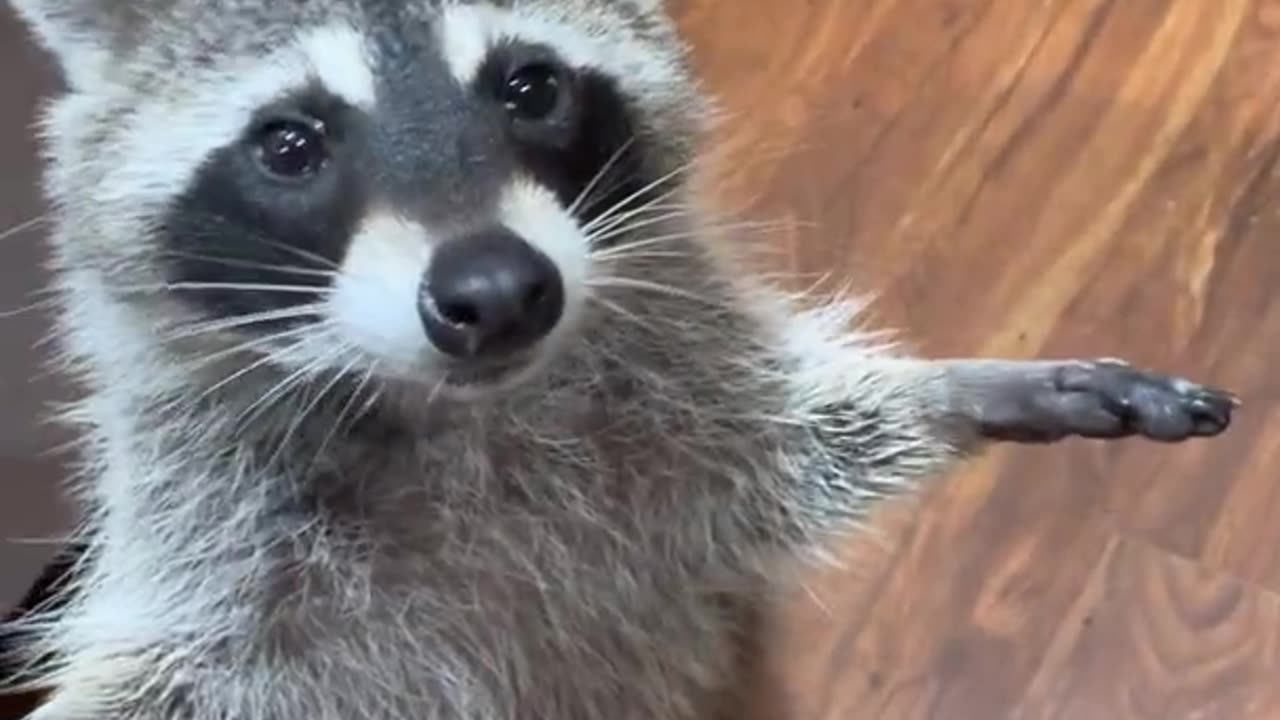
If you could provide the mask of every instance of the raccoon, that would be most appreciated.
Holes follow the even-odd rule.
[[[797,579],[797,571],[861,525],[880,499],[907,492],[993,442],[1050,443],[1069,437],[1179,441],[1223,433],[1238,401],[1229,393],[1111,360],[935,360],[913,357],[864,327],[858,298],[803,299],[741,270],[738,234],[718,223],[692,174],[717,113],[661,0],[132,0],[9,0],[63,67],[67,87],[44,114],[58,329],[65,366],[84,390],[66,417],[84,438],[78,496],[84,507],[86,551],[57,607],[26,619],[31,661],[24,681],[50,689],[33,720],[599,720],[710,720],[732,690],[741,609]]]

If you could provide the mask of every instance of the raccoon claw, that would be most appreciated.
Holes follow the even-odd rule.
[[[1196,384],[1184,379],[1139,370],[1123,362],[1111,360],[1064,363],[1059,366],[1054,378],[1055,397],[1048,402],[1066,433],[1091,438],[1119,438],[1137,435],[1161,442],[1178,442],[1194,437],[1211,437],[1221,434],[1229,427],[1234,409],[1240,405],[1239,399],[1230,393]]]

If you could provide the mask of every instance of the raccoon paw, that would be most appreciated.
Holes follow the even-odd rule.
[[[1178,442],[1194,437],[1211,437],[1223,433],[1230,425],[1233,411],[1241,403],[1233,394],[1203,386],[1185,379],[1144,371],[1117,360],[1063,362],[1057,366],[1053,381],[1055,398],[1046,398],[1046,405],[1063,425],[1061,429],[1070,434],[1092,438],[1116,438],[1139,436],[1161,442]]]

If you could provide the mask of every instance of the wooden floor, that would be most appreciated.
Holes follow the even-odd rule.
[[[1247,401],[1234,428],[1222,439],[1172,448],[1136,442],[998,451],[934,486],[925,501],[887,509],[882,540],[849,548],[849,570],[814,579],[812,590],[775,611],[754,716],[764,720],[906,719],[1257,720],[1280,718],[1280,233],[1280,2],[1237,0],[685,0],[679,14],[728,113],[721,163],[726,200],[757,218],[795,220],[795,231],[778,235],[784,268],[806,278],[823,272],[883,294],[878,320],[906,330],[919,351],[932,355],[1033,356],[1116,355],[1236,389]]]

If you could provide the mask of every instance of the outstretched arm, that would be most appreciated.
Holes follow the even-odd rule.
[[[933,371],[945,402],[937,420],[939,428],[961,439],[1031,443],[1053,442],[1069,437],[1111,439],[1138,436],[1161,442],[1179,442],[1190,438],[1217,436],[1229,426],[1237,400],[1231,394],[1182,379],[1141,370],[1117,360],[1073,361],[995,361],[963,360],[926,363],[925,372]]]
[[[1231,394],[1178,378],[1141,370],[1115,360],[1022,361],[961,359],[947,360],[854,356],[843,362],[811,363],[802,380],[808,388],[817,461],[809,468],[825,491],[841,487],[857,488],[856,497],[893,495],[913,487],[912,479],[941,472],[952,462],[978,452],[991,442],[1050,443],[1071,437],[1106,439],[1142,437],[1166,443],[1218,435],[1228,427],[1238,401]]]

